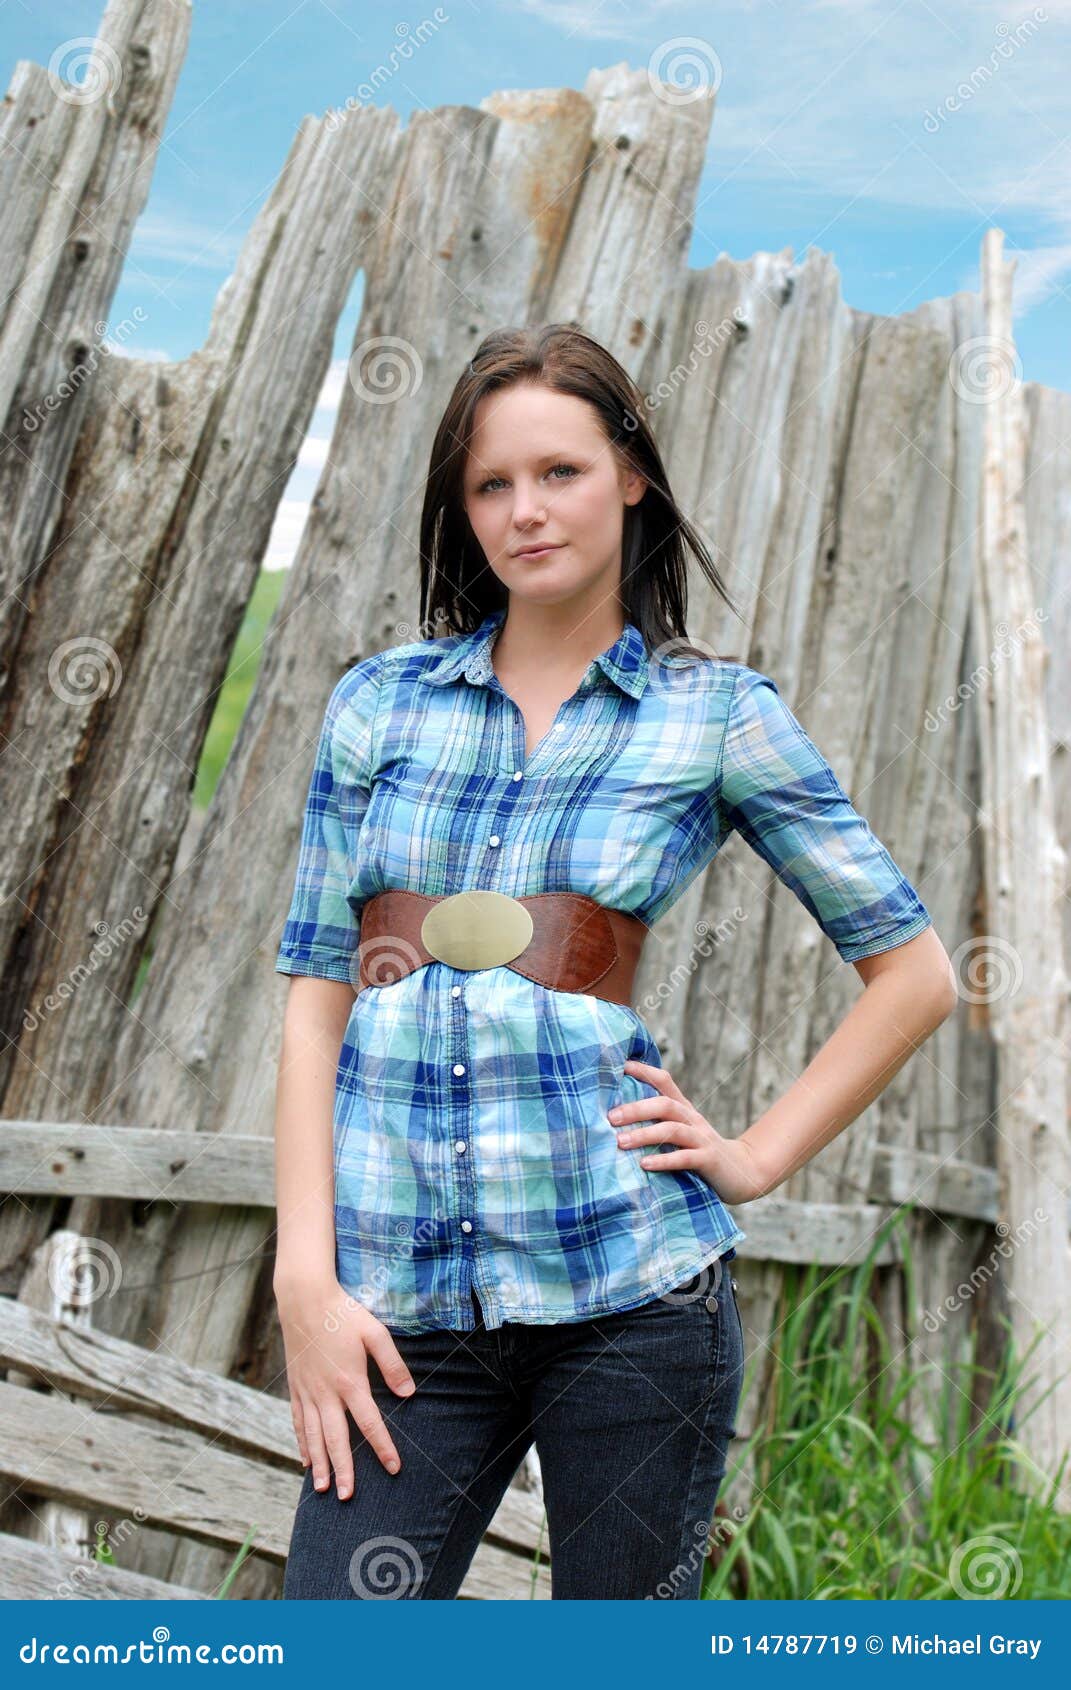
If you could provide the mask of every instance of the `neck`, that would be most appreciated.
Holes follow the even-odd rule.
[[[573,601],[552,605],[536,605],[511,597],[506,616],[493,645],[495,668],[500,672],[528,669],[551,675],[569,675],[577,671],[582,674],[590,663],[618,640],[624,630],[625,618],[623,608],[615,598],[603,596],[599,602],[582,606]]]

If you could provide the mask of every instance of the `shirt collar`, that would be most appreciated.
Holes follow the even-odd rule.
[[[505,607],[498,607],[487,615],[474,631],[452,637],[445,655],[429,664],[423,678],[426,682],[437,685],[452,681],[462,674],[472,683],[487,683],[495,676],[490,654],[494,638],[506,614]],[[611,680],[632,697],[639,699],[648,683],[648,658],[642,635],[636,625],[626,619],[623,631],[616,641],[593,660]]]

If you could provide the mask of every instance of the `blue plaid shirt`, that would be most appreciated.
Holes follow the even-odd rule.
[[[904,943],[932,918],[767,677],[737,662],[654,660],[633,623],[593,663],[529,757],[522,714],[495,676],[489,650],[505,612],[495,610],[472,633],[391,648],[358,662],[336,683],[326,708],[307,797],[293,894],[275,969],[356,984],[360,908],[373,894],[396,887],[439,896],[480,887],[519,896],[572,889],[656,923],[736,828],[808,909],[844,960],[858,959]],[[334,1107],[336,1271],[340,1283],[394,1332],[474,1327],[473,1288],[491,1329],[507,1321],[555,1324],[635,1307],[678,1285],[746,1238],[711,1186],[693,1172],[644,1169],[639,1160],[659,1147],[619,1148],[608,1109],[657,1091],[623,1069],[628,1058],[664,1065],[650,1031],[633,1008],[537,984],[504,965],[466,972],[436,961],[356,996],[340,1052]]]

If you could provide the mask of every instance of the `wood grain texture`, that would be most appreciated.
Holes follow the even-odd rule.
[[[104,1411],[107,1399],[162,1465],[209,1436],[238,1486],[222,1529],[181,1487],[129,1546],[139,1573],[203,1593],[219,1584],[253,1471],[278,1490],[271,1550],[243,1571],[243,1595],[275,1595],[292,1432],[271,1282],[273,1096],[286,982],[273,974],[317,729],[332,685],[357,658],[420,636],[416,544],[428,445],[457,373],[487,330],[506,323],[576,320],[610,348],[641,385],[677,499],[709,542],[740,615],[694,580],[688,619],[692,636],[769,674],[927,904],[949,948],[996,932],[1032,960],[1011,1020],[970,998],[857,1121],[771,1198],[740,1209],[748,1239],[736,1269],[756,1375],[746,1415],[761,1425],[787,1269],[865,1262],[892,1210],[911,1203],[917,1307],[904,1308],[898,1232],[880,1254],[884,1308],[938,1368],[949,1364],[972,1316],[968,1307],[930,1331],[924,1318],[993,1242],[992,1223],[1066,1187],[1066,1087],[1060,1057],[1070,916],[1060,846],[1070,824],[1067,667],[1029,658],[962,695],[1003,613],[1039,598],[1048,640],[1067,631],[1071,400],[1033,387],[994,410],[949,377],[964,343],[1012,328],[1003,282],[990,262],[985,298],[963,293],[888,319],[851,309],[829,254],[765,252],[691,271],[686,260],[714,104],[660,102],[641,68],[594,69],[581,90],[508,90],[401,121],[389,106],[305,119],[218,297],[204,344],[182,361],[86,357],[108,315],[185,53],[189,11],[154,0],[114,0],[104,25],[123,77],[111,103],[73,107],[35,66],[19,65],[0,122],[5,232],[0,374],[8,432],[25,449],[0,453],[1,567],[0,943],[3,947],[0,1185],[11,1193],[0,1232],[0,1289],[17,1294],[57,1221],[116,1253],[122,1285],[94,1305],[92,1334],[0,1321],[12,1362]],[[860,989],[801,905],[739,837],[732,837],[657,927],[637,975],[636,1002],[681,1088],[722,1132],[741,1133],[798,1075]],[[359,272],[364,290],[333,437],[245,716],[204,824],[189,817],[192,777],[283,493],[328,371],[337,323]],[[474,1592],[511,1579],[537,1541],[543,1511],[527,1465],[473,1566]],[[83,1449],[79,1492],[37,1451],[47,1494],[87,1501],[96,1481]],[[1044,1244],[1050,1284],[1068,1269],[1065,1211]],[[398,386],[387,404],[366,383],[386,343]],[[81,370],[44,429],[26,422]],[[1057,1391],[1042,1444],[1049,1455],[1068,1401]],[[1008,1076],[1026,1087],[1004,1135]],[[29,1392],[55,1415],[84,1408]],[[233,1431],[244,1411],[265,1444]],[[1012,1273],[1038,1274],[1028,1251]]]

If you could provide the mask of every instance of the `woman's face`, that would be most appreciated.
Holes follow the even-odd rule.
[[[559,603],[583,594],[617,591],[620,581],[624,505],[638,503],[646,484],[638,473],[621,467],[592,407],[586,401],[526,382],[486,395],[479,403],[464,475],[464,501],[468,519],[491,568],[509,592],[531,601]],[[524,548],[551,547],[525,557]]]

